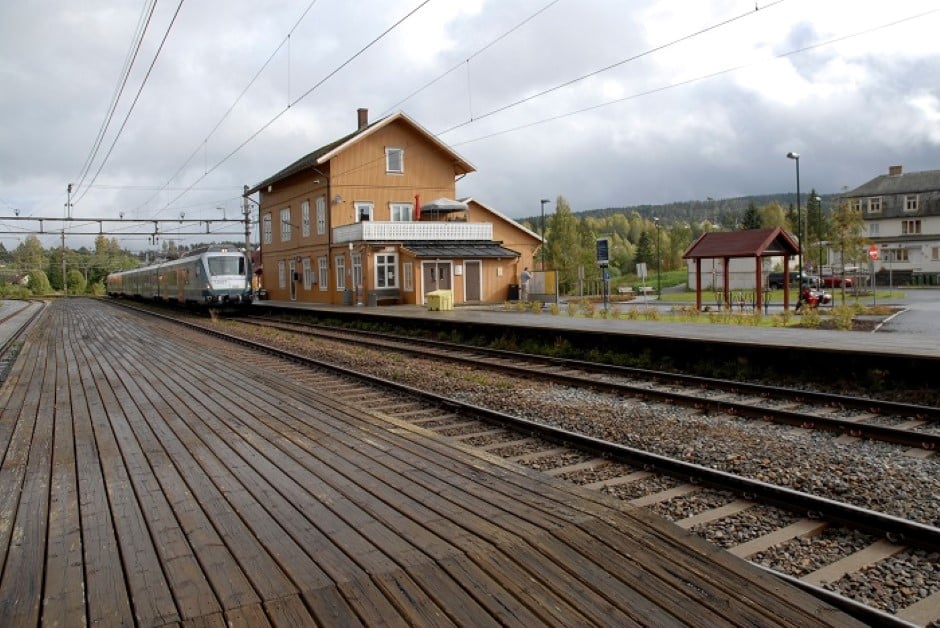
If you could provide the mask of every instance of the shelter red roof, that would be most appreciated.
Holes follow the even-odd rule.
[[[737,258],[777,256],[790,256],[798,254],[799,248],[795,241],[780,227],[766,229],[726,232],[708,232],[699,237],[683,255],[683,259],[720,258]]]

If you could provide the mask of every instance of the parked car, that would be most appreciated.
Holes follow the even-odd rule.
[[[815,275],[810,275],[796,272],[792,272],[789,277],[791,286],[807,285],[812,288],[818,288],[820,284],[820,278]],[[783,288],[784,280],[784,272],[773,272],[768,274],[767,282],[767,286],[772,289],[779,289]]]
[[[853,281],[851,277],[845,277],[833,275],[831,276],[826,276],[822,277],[822,286],[830,288],[841,287],[844,281],[845,287],[853,287]]]

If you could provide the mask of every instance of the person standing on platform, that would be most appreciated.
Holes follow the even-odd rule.
[[[521,292],[520,297],[523,302],[528,302],[529,286],[529,282],[532,276],[527,267],[525,267],[522,272],[520,276],[521,284]]]

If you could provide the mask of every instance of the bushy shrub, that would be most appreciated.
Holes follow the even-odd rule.
[[[41,296],[50,293],[52,290],[48,277],[44,271],[39,270],[35,270],[28,274],[29,280],[27,286],[30,292],[34,295]]]

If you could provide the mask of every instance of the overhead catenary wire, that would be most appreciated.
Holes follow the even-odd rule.
[[[866,29],[786,51],[778,54],[767,60],[742,64],[725,68],[706,74],[654,88],[623,97],[536,120],[523,124],[452,144],[452,146],[459,146],[511,133],[613,105],[714,78],[767,62],[777,60],[873,33],[940,12],[940,8],[936,8]],[[442,135],[467,123],[437,133]]]
[[[539,98],[579,82],[650,55],[733,23],[745,18],[755,15],[755,11],[749,11],[716,23],[660,45],[559,84],[492,110],[476,117],[471,117],[467,120],[440,132],[441,135],[449,132]],[[781,3],[786,0],[776,0],[764,6],[761,10],[765,10]]]
[[[138,55],[151,21],[156,7],[156,0],[149,0],[149,12],[146,3],[142,8],[142,12],[123,67],[101,126],[80,172],[75,192],[81,190],[87,175],[97,155],[115,113],[118,104],[129,79],[131,71]]]
[[[317,89],[399,26],[432,0],[423,0],[422,2],[394,23],[325,76],[260,127],[211,167],[182,192],[169,201],[158,211],[156,215],[170,208],[176,201],[187,193],[201,181],[240,151],[244,147],[278,120],[294,106],[305,99]]]
[[[404,103],[458,69],[466,65],[468,66],[467,71],[469,75],[469,62],[473,59],[525,25],[561,0],[553,0],[531,15],[530,15],[477,50],[470,55],[422,86],[415,90],[386,109],[382,114],[384,116],[399,108]]]
[[[201,150],[205,151],[209,141],[215,134],[267,68],[279,52],[289,41],[290,36],[299,26],[319,0],[312,0],[305,9],[295,21],[293,25],[224,113],[204,138],[195,148],[163,186],[156,188],[157,193],[168,189],[171,182],[177,178]],[[156,194],[149,197],[131,211],[136,212],[148,204],[155,198]],[[208,159],[205,168],[205,175],[209,172]],[[191,190],[193,186],[178,189],[186,191]]]
[[[134,98],[105,156],[102,160],[86,191],[81,193],[78,199],[74,199],[73,203],[79,202],[85,195],[87,191],[94,183],[109,159],[128,122],[145,87],[153,70],[178,16],[183,4],[184,0],[180,0],[150,64]]]

